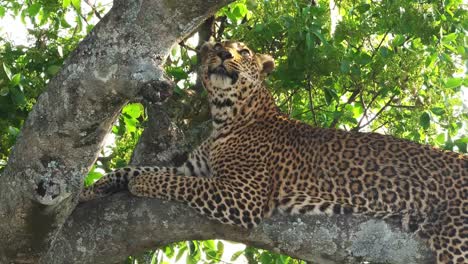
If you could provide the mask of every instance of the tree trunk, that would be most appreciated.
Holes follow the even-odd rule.
[[[147,84],[164,81],[161,66],[171,47],[196,28],[219,8],[230,1],[226,0],[191,1],[189,6],[183,1],[138,0],[134,1],[116,0],[112,9],[69,57],[60,72],[50,83],[46,92],[41,95],[23,128],[0,181],[0,263],[114,263],[122,260],[128,255],[181,240],[219,238],[237,241],[320,263],[338,263],[358,261],[363,257],[369,261],[403,263],[427,263],[434,259],[432,254],[421,241],[387,223],[363,217],[333,216],[296,217],[276,215],[252,231],[223,225],[209,220],[182,204],[158,200],[133,197],[126,192],[80,205],[75,208],[84,177],[96,159],[104,137],[108,133],[122,106],[141,92]],[[170,120],[164,105],[147,105],[152,118],[133,156],[133,163],[163,165],[180,162],[189,148],[184,142],[197,142],[200,138],[189,133],[185,138]]]
[[[111,10],[96,26],[66,61],[61,71],[49,84],[46,91],[39,98],[23,127],[0,181],[0,263],[37,263],[37,259],[48,249],[55,235],[76,205],[78,194],[83,186],[83,179],[94,162],[101,147],[104,136],[108,133],[122,106],[138,94],[141,86],[147,82],[163,79],[163,72],[160,68],[172,45],[180,41],[229,0],[196,0],[189,3],[184,1],[148,0],[116,0]]]

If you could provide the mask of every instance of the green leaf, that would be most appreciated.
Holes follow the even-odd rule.
[[[454,39],[455,41],[457,37],[457,33],[453,33],[443,36],[442,41],[444,43],[450,43],[454,41]]]
[[[308,50],[312,49],[313,45],[312,36],[311,38],[311,34],[312,33],[308,32],[306,34],[306,45],[307,49],[310,49]]]
[[[90,172],[89,172],[85,179],[85,186],[89,186],[91,185],[98,180],[103,176],[101,173],[97,172],[94,171],[94,169]]]
[[[364,52],[362,53],[361,53],[357,59],[357,63],[363,65],[365,65],[371,62],[372,61],[372,57],[368,54]]]
[[[144,108],[142,104],[140,103],[132,103],[128,104],[123,108],[122,113],[127,115],[132,118],[136,119],[143,115],[144,111]]]
[[[440,107],[433,107],[432,109],[431,107],[431,112],[432,112],[437,115],[440,116],[444,114],[445,114],[445,109],[444,109]]]
[[[343,60],[340,65],[340,70],[341,72],[347,74],[345,73],[349,73],[350,69],[350,62],[346,60]]]
[[[224,243],[221,242],[223,241],[218,241],[217,246],[217,259],[220,259],[222,256],[224,252]]]
[[[319,31],[318,29],[313,29],[312,32],[313,33],[317,36],[324,45],[329,45],[328,41],[325,38]]]
[[[185,246],[181,247],[180,247],[176,256],[175,261],[178,262],[183,255],[187,249],[187,247]]]
[[[1,88],[0,89],[0,96],[4,96],[8,95],[9,91],[9,88],[5,86]]]
[[[28,11],[29,16],[34,17],[36,16],[41,8],[41,4],[39,3],[35,3],[33,4],[27,8],[27,13]]]
[[[458,147],[459,151],[463,153],[467,153],[467,145],[468,137],[466,137],[464,138],[455,140],[453,143]]]
[[[243,250],[239,251],[238,251],[233,254],[230,260],[231,261],[236,261],[240,256],[244,254],[245,251]]]
[[[203,245],[207,248],[212,250],[216,250],[215,244],[213,240],[205,240],[204,242],[203,240]]]
[[[356,9],[358,12],[362,14],[363,13],[367,12],[370,8],[371,7],[370,4],[362,4],[358,6],[357,5]]]
[[[0,6],[0,18],[4,17],[5,13],[5,8],[2,6]]]
[[[188,78],[188,75],[185,70],[180,67],[174,67],[166,69],[166,72],[177,80],[186,79]]]
[[[19,129],[15,127],[9,126],[8,129],[8,134],[15,137],[19,134],[20,130]]]
[[[247,0],[246,2],[246,6],[248,9],[249,10],[254,10],[256,9],[258,5],[256,1],[254,0]]]
[[[72,26],[66,21],[65,17],[62,17],[60,21],[60,25],[64,28],[69,28]]]
[[[468,48],[463,45],[459,45],[461,46],[457,46],[457,53],[463,56],[466,54],[466,49]]]
[[[46,70],[49,75],[53,76],[58,73],[61,68],[61,66],[57,65],[52,65],[48,67],[47,70]]]
[[[402,45],[405,41],[405,37],[402,35],[399,34],[395,36],[392,42],[393,46],[398,46]]]
[[[383,58],[387,58],[391,53],[391,51],[386,47],[381,47],[379,53],[380,51],[380,53]]]
[[[449,78],[445,83],[445,87],[451,89],[461,86],[463,82],[463,79],[461,78]]]
[[[233,11],[233,14],[236,18],[236,20],[239,20],[243,18],[247,13],[247,8],[245,4],[244,4],[238,3],[240,4],[237,4]]]
[[[164,253],[168,258],[172,258],[173,257],[175,252],[173,248],[173,246],[167,246],[165,247],[164,248]]]
[[[324,88],[325,98],[327,104],[330,105],[333,100],[339,101],[338,100],[338,96],[335,90],[330,88]]]
[[[10,68],[4,63],[3,62],[3,67],[4,71],[10,81],[12,78],[12,74]]]
[[[10,89],[10,95],[12,99],[15,104],[15,105],[20,106],[24,106],[26,103],[26,98],[25,96],[18,86],[16,86]]]
[[[72,0],[62,0],[63,2],[62,3],[62,7],[65,8],[66,8],[70,5],[71,1]]]
[[[260,255],[259,259],[260,261],[260,263],[265,264],[271,264],[273,261],[273,259],[270,253],[264,252]]]
[[[136,127],[138,123],[138,120],[131,118],[126,118],[124,115],[124,121],[126,130],[130,133],[135,132],[136,132]]]
[[[361,76],[361,70],[359,66],[355,64],[354,63],[351,67],[351,75],[356,78],[360,78]]]
[[[10,84],[10,85],[15,86],[19,84],[21,80],[21,74],[19,73],[15,74],[14,74],[11,79]]]
[[[81,0],[71,0],[71,3],[74,8],[79,12],[81,13]]]
[[[442,133],[438,135],[435,140],[439,145],[443,145],[445,142],[445,135],[446,134]]]
[[[420,122],[419,122],[423,129],[425,129],[425,130],[429,128],[430,124],[430,117],[428,113],[426,112],[424,112],[420,117]]]

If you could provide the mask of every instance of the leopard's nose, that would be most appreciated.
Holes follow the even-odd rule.
[[[223,61],[229,59],[233,58],[232,54],[228,51],[224,50],[222,50],[217,53],[217,54]]]

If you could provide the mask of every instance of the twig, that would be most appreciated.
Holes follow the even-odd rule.
[[[375,56],[377,52],[380,48],[387,36],[390,32],[390,29],[388,29],[385,33],[382,39],[378,45],[373,51],[372,56],[371,54],[371,59],[375,57],[373,56]]]
[[[307,78],[308,90],[309,102],[310,108],[312,115],[315,127],[316,126],[317,126],[316,114],[314,109],[314,105],[313,103],[311,90],[312,90],[310,77],[308,74]]]
[[[359,125],[351,130],[355,131],[360,131],[358,130],[368,125],[380,115],[390,104],[396,96],[396,94],[393,94],[387,103],[377,112],[375,116],[374,116],[365,124],[361,126],[360,127]]]
[[[361,87],[358,87],[358,88],[354,90],[352,94],[348,100],[343,106],[353,103],[358,95],[359,95],[362,90]],[[332,122],[331,121],[330,128],[335,128],[340,118],[340,116],[336,116]],[[344,109],[344,107],[341,108]]]
[[[98,10],[96,9],[95,4],[91,4],[89,0],[85,0],[84,2],[89,6],[90,6],[96,17],[100,20],[102,19],[102,17]]]
[[[388,120],[384,122],[376,128],[371,131],[374,132],[378,130],[389,123],[391,122]]]
[[[296,89],[292,91],[291,94],[289,94],[287,98],[279,105],[279,108],[282,108],[285,104],[289,102],[294,95],[300,90],[298,89]]]
[[[362,102],[364,109],[363,115],[361,119],[359,121],[357,125],[357,126],[352,130],[357,129],[356,131],[357,131],[362,127],[360,126],[364,118],[367,118],[367,113],[370,108],[372,104],[379,95],[379,94],[380,93],[376,92],[367,106],[368,107],[364,107],[364,104],[363,100]]]
[[[215,36],[216,41],[220,41],[223,33],[224,33],[225,28],[225,24],[227,20],[227,16],[224,16],[220,17],[220,24],[218,30],[216,38]]]

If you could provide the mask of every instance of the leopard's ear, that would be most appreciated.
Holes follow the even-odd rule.
[[[259,63],[262,67],[262,69],[261,73],[266,76],[267,75],[271,73],[273,71],[275,67],[275,63],[273,58],[269,55],[261,54],[256,54],[257,59]]]

